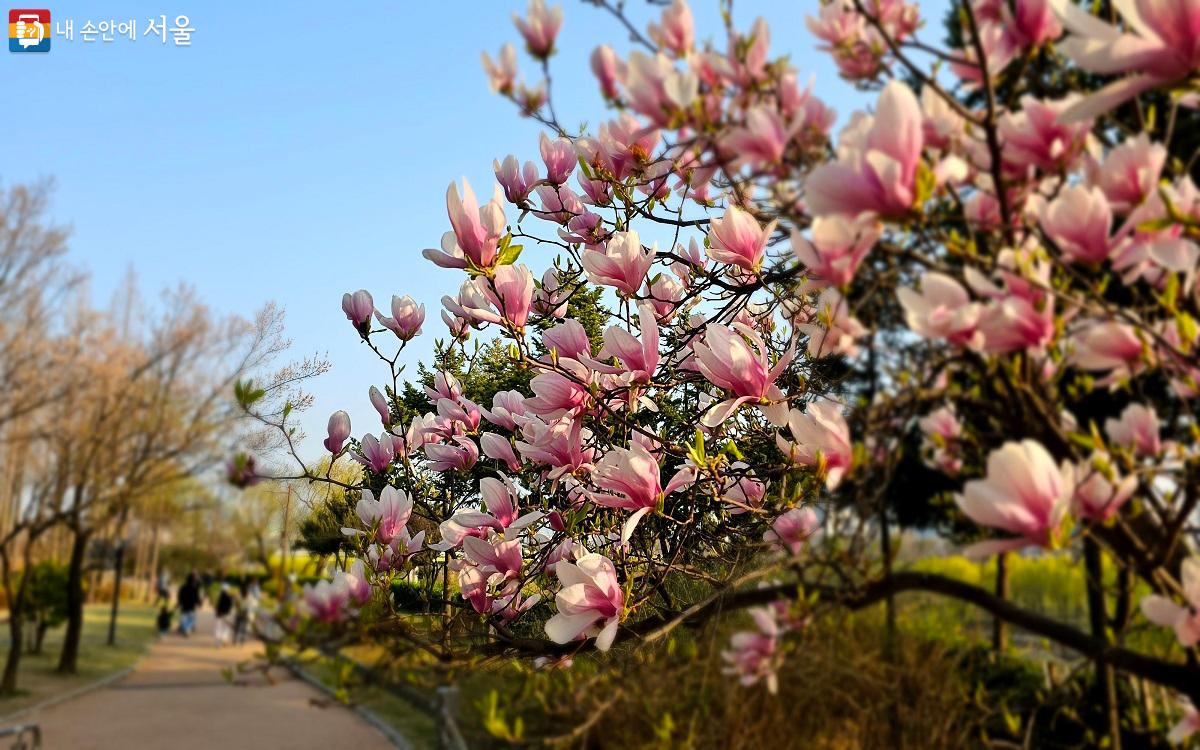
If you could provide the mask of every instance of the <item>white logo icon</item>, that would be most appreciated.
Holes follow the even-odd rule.
[[[39,45],[45,38],[45,27],[36,14],[22,14],[18,16],[15,30],[19,46],[23,48]]]

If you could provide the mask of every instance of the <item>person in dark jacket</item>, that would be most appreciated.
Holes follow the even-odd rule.
[[[177,592],[177,603],[180,614],[180,633],[186,637],[195,631],[195,611],[200,606],[201,596],[199,582],[196,575],[193,571],[187,577]]]
[[[222,583],[215,604],[215,612],[216,616],[214,628],[214,636],[218,648],[232,641],[234,600],[227,583]]]

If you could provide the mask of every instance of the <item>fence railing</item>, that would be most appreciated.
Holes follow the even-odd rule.
[[[39,750],[42,746],[42,734],[38,724],[23,724],[0,729],[0,744],[9,739],[13,740],[11,745],[3,745],[10,750]]]

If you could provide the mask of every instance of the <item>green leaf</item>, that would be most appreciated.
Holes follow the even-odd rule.
[[[523,249],[523,245],[516,245],[512,244],[512,236],[510,232],[500,241],[497,263],[498,266],[511,265],[518,259]]]
[[[704,434],[701,429],[697,428],[695,432],[694,443],[688,448],[688,455],[698,467],[706,464],[706,454],[704,440]]]

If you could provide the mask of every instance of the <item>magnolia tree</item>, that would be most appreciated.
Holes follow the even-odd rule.
[[[370,636],[445,666],[490,656],[528,657],[561,668],[585,650],[643,649],[681,625],[744,609],[743,626],[723,648],[728,675],[774,690],[781,661],[815,617],[919,590],[959,600],[1090,660],[1111,741],[1120,742],[1120,682],[1135,679],[1162,686],[1179,699],[1178,739],[1199,727],[1200,556],[1200,462],[1192,405],[1200,390],[1199,193],[1195,185],[1196,76],[1200,74],[1200,1],[1126,0],[1096,14],[1067,0],[980,0],[954,4],[947,47],[936,46],[943,25],[902,0],[836,0],[815,8],[806,25],[841,71],[875,103],[839,119],[783,57],[773,57],[767,21],[739,29],[728,12],[719,38],[700,44],[687,3],[676,0],[643,32],[620,8],[599,2],[631,37],[627,56],[599,45],[590,62],[611,117],[594,131],[572,132],[556,114],[549,70],[564,12],[535,0],[515,25],[543,83],[522,83],[513,44],[482,60],[493,90],[545,126],[536,160],[497,159],[492,196],[452,182],[445,195],[450,229],[424,256],[461,287],[439,313],[449,332],[425,388],[428,411],[409,420],[401,403],[400,351],[427,326],[424,308],[401,296],[379,311],[367,290],[344,295],[344,315],[391,372],[369,396],[382,422],[355,440],[345,411],[331,416],[324,448],[362,464],[362,484],[342,484],[357,499],[345,567],[279,616],[286,637],[330,645]],[[1080,566],[1087,581],[1088,627],[1058,621],[1008,601],[1001,571],[995,590],[894,566],[896,526],[913,513],[971,555],[1056,554]],[[470,337],[501,341],[512,370],[529,373],[528,389],[496,392],[490,404],[471,402],[446,360],[467,361]],[[568,312],[575,294],[602,286],[612,323],[595,342]],[[426,582],[433,618],[403,615],[389,591],[401,579]],[[1157,628],[1171,648],[1138,650],[1126,636]],[[241,483],[264,475],[244,456],[234,468]],[[293,435],[287,411],[259,418]],[[339,483],[332,475],[304,470],[300,478]],[[242,401],[255,414],[253,389],[242,388]]]

